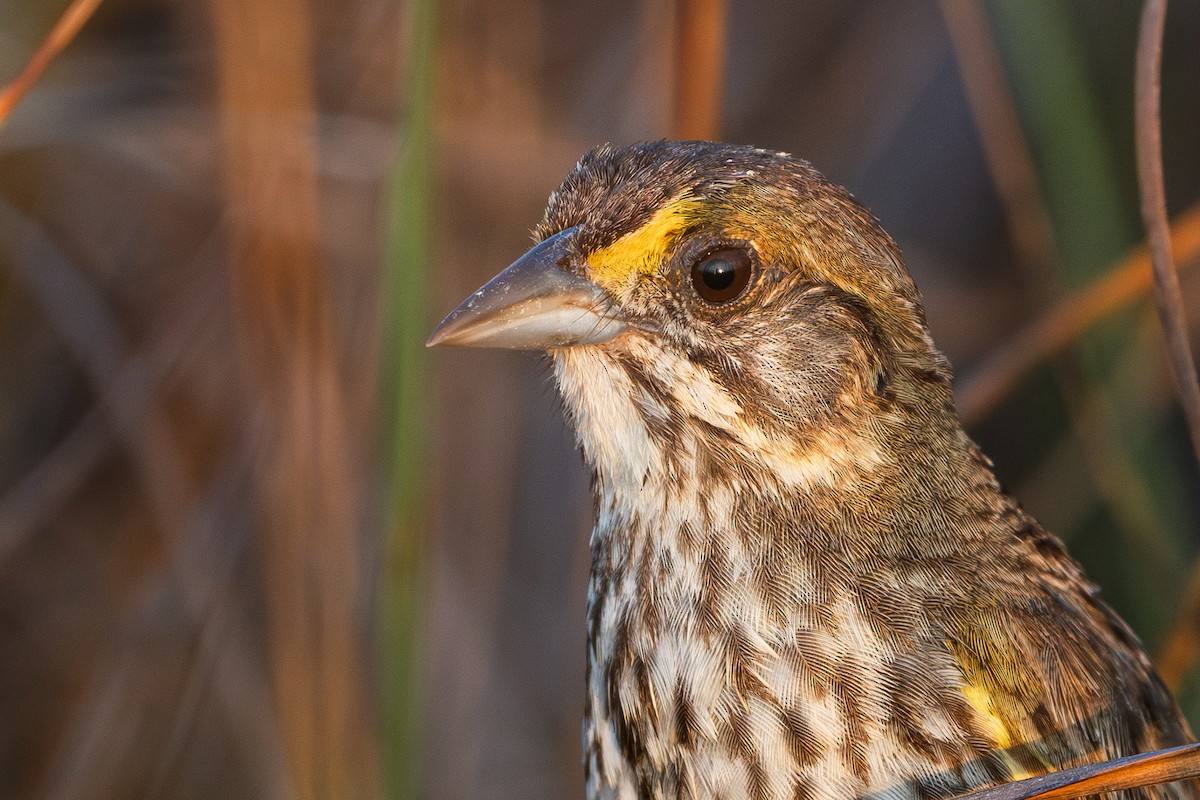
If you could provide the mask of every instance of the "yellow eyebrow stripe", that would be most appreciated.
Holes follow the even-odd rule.
[[[593,282],[608,288],[616,288],[625,285],[632,277],[653,272],[663,260],[676,239],[696,216],[702,205],[699,201],[684,195],[660,209],[641,227],[621,237],[611,244],[588,255],[586,259]]]

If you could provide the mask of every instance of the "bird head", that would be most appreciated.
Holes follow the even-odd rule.
[[[866,414],[949,405],[949,368],[928,335],[918,294],[890,237],[867,210],[805,162],[781,153],[718,143],[661,141],[620,148],[602,146],[586,154],[552,195],[531,250],[455,309],[435,330],[428,343],[547,350],[590,461],[601,470],[628,466],[637,480],[656,450],[695,451],[697,441],[729,444],[728,451],[795,448],[842,425],[858,425]]]

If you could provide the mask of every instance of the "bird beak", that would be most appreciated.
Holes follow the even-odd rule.
[[[444,345],[540,350],[604,342],[626,329],[626,323],[597,285],[567,269],[569,254],[565,242],[576,230],[570,227],[541,242],[455,308],[437,327],[426,342],[427,346]]]

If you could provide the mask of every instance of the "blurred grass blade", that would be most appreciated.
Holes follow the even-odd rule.
[[[1010,78],[1039,168],[1067,278],[1073,285],[1081,285],[1139,237],[1123,195],[1110,133],[1105,126],[1078,33],[1065,6],[1032,0],[988,3],[997,38],[1007,58]]]
[[[1179,691],[1200,650],[1200,556],[1193,561],[1191,576],[1182,601],[1173,621],[1172,626],[1157,654],[1155,661],[1161,677],[1169,689],[1174,693]]]
[[[1175,781],[1200,777],[1200,745],[1195,743],[1090,765],[1086,765],[1026,779],[979,791],[957,796],[956,800],[1068,800],[1085,796],[1151,786]]]
[[[1058,288],[1059,276],[1055,273],[1059,261],[1050,212],[1043,197],[1034,162],[985,12],[979,0],[940,0],[940,6],[954,50],[966,97],[975,121],[975,127],[990,174],[1004,208],[1009,234],[1030,286],[1040,296],[1049,296]]]
[[[675,21],[675,64],[672,133],[674,139],[718,139],[720,130],[720,112],[726,45],[726,0],[681,0],[676,6]]]
[[[335,313],[336,281],[322,229],[318,98],[316,93],[313,12],[305,0],[211,0],[217,50],[222,172],[230,234],[230,299],[241,374],[245,376],[245,430],[255,443],[253,482],[266,624],[268,664],[294,789],[299,800],[335,797],[371,798],[378,795],[378,741],[365,684],[367,674],[362,636],[362,537],[356,509],[360,507],[363,483],[347,432],[351,422]]]
[[[428,449],[425,436],[427,387],[424,342],[432,326],[426,316],[430,301],[425,289],[429,284],[431,163],[433,156],[433,110],[436,0],[414,0],[408,7],[405,72],[399,129],[400,148],[389,183],[389,231],[385,261],[385,320],[383,348],[383,411],[387,427],[387,481],[389,538],[383,582],[383,636],[384,752],[388,798],[419,798],[423,709],[421,705],[423,646],[421,628],[424,581],[423,534],[426,512]]]
[[[73,0],[46,37],[34,52],[24,68],[0,93],[0,125],[4,124],[12,110],[21,99],[37,82],[58,53],[70,43],[100,4],[101,0]]]

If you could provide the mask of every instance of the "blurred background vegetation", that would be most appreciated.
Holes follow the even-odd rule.
[[[960,408],[1009,487],[1070,547],[1163,662],[1195,723],[1200,717],[1194,653],[1199,621],[1200,473],[1169,386],[1140,241],[1132,130],[1133,60],[1139,5],[1131,0],[962,0],[560,3],[553,0],[106,0],[0,129],[0,796],[19,798],[581,798],[579,749],[590,491],[541,358],[525,353],[423,350],[423,339],[442,313],[522,252],[549,192],[589,146],[669,136],[708,136],[795,152],[852,190],[896,237],[924,294],[934,336],[958,369]],[[1164,159],[1193,341],[1200,330],[1200,146],[1200,1],[1174,0],[1168,18],[1163,70]],[[17,75],[67,5],[66,0],[0,3],[0,84]]]

